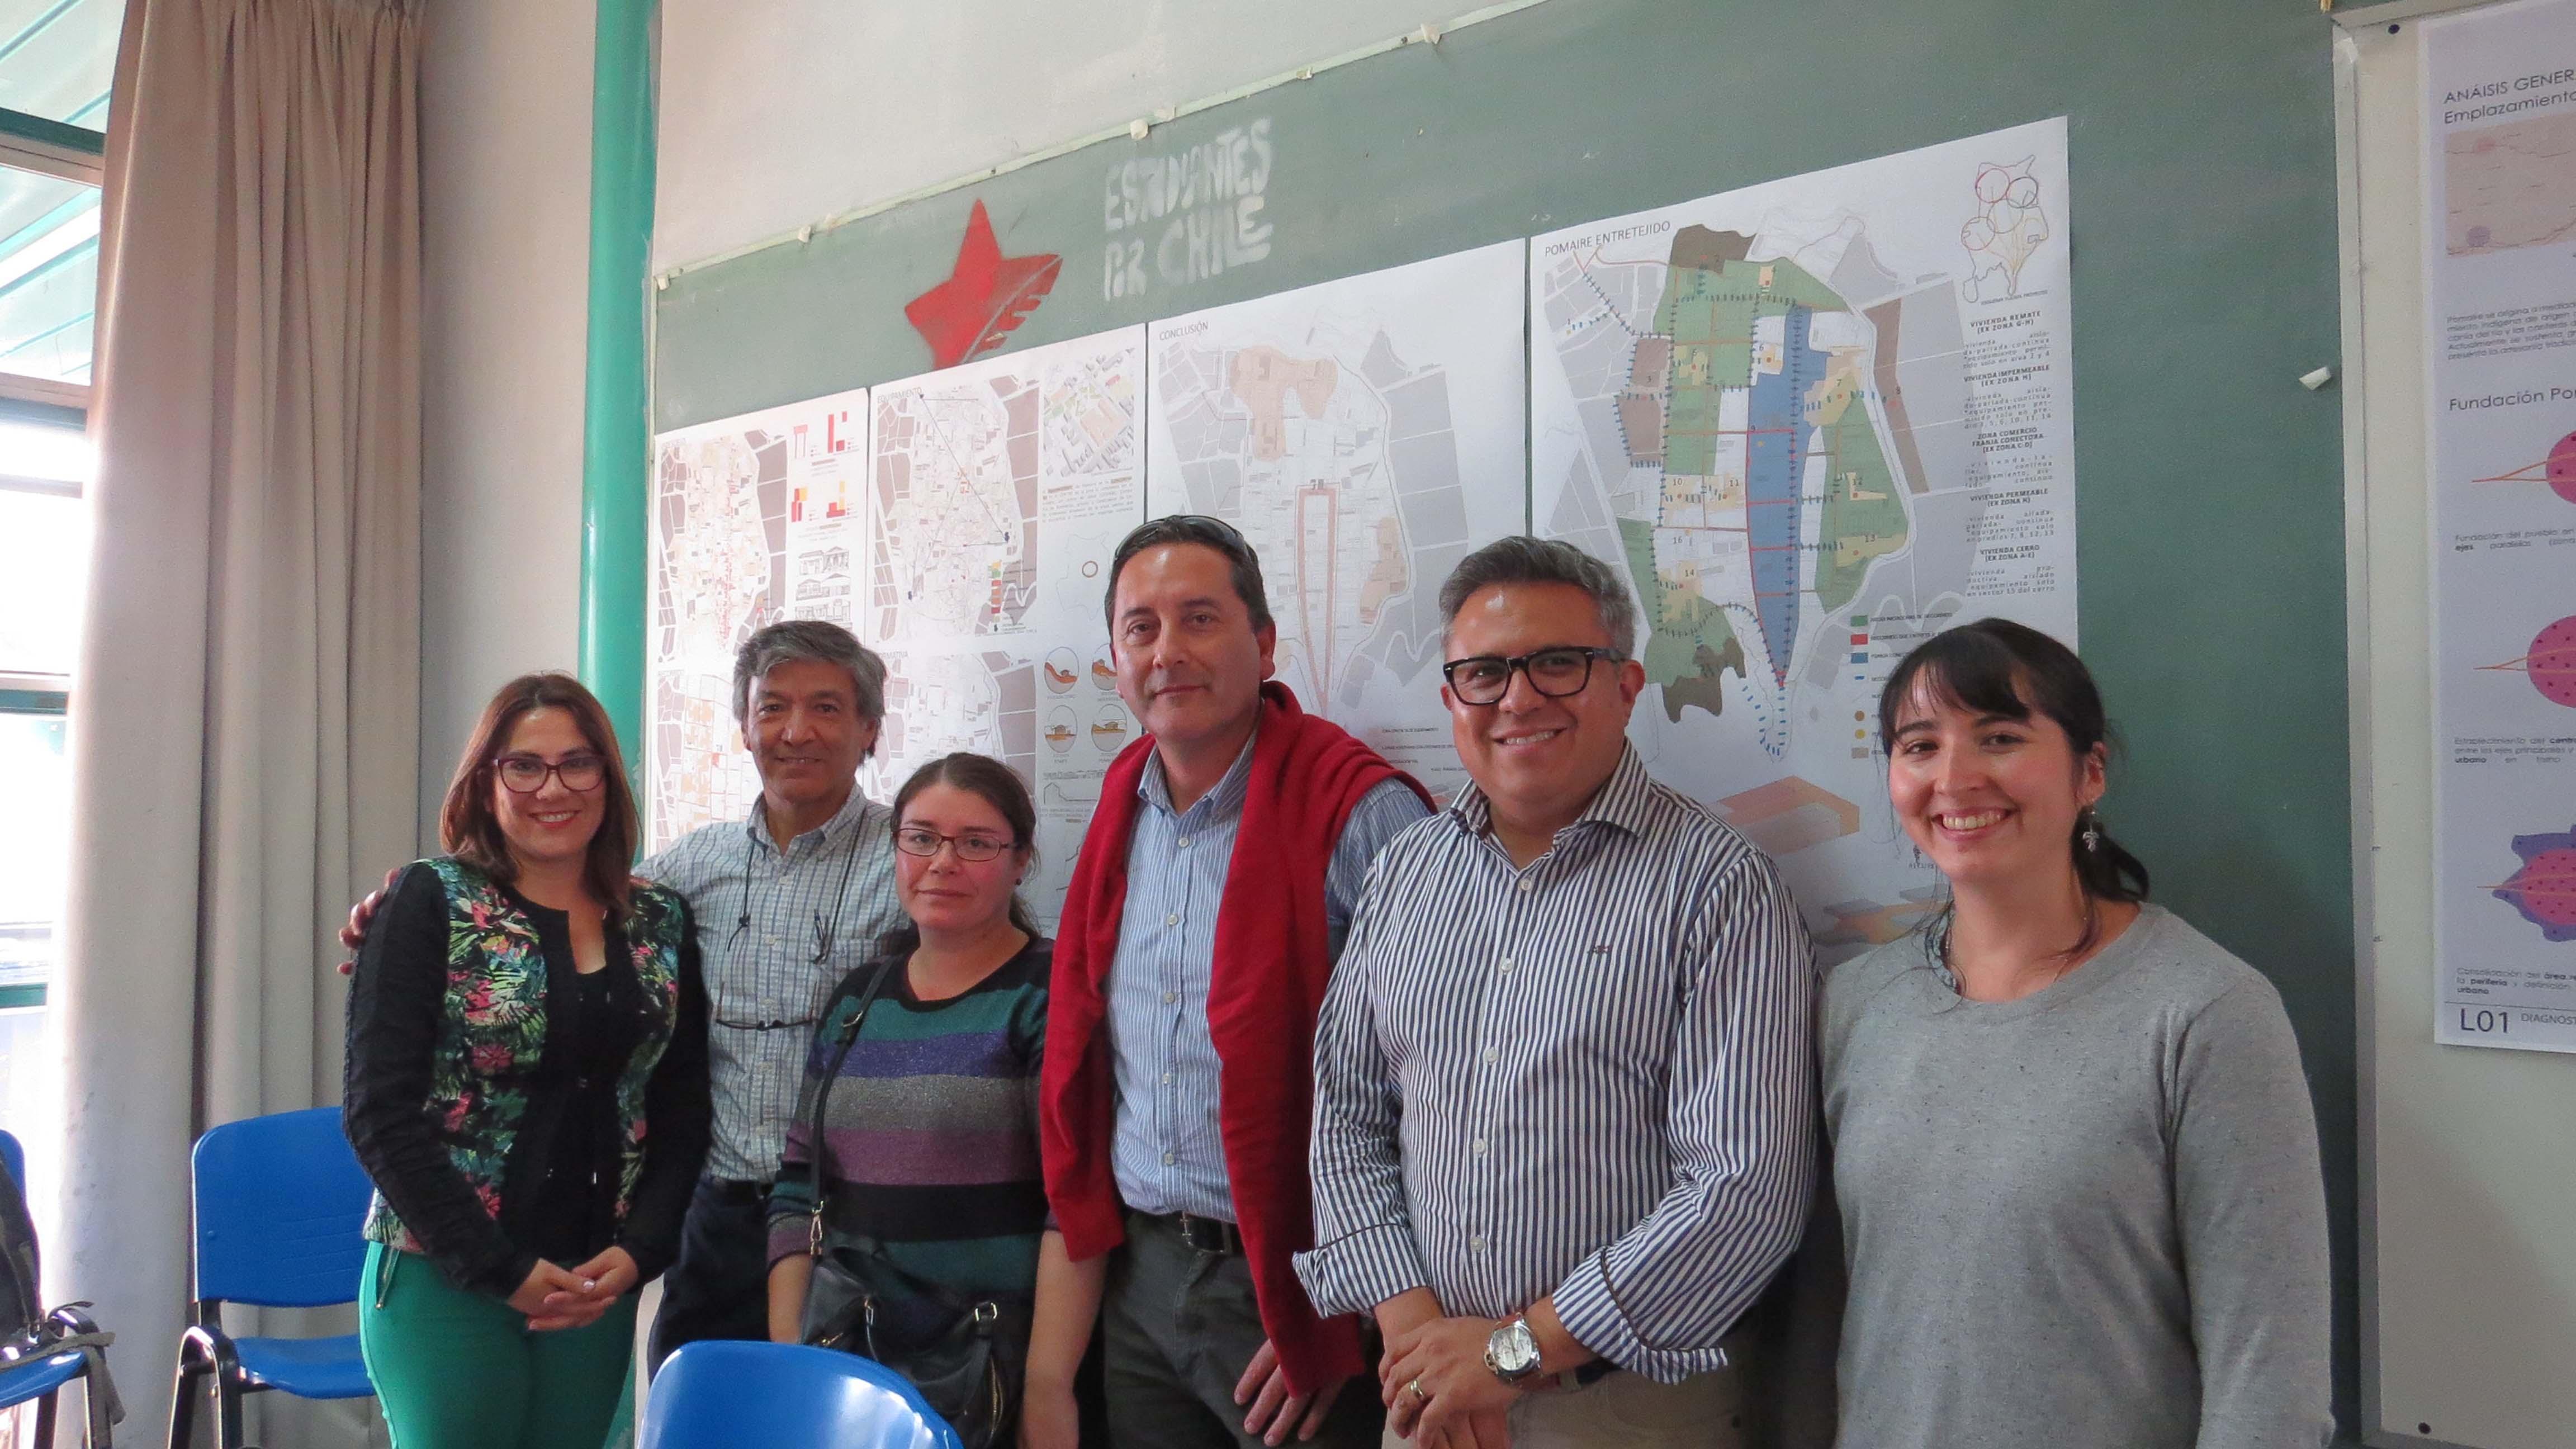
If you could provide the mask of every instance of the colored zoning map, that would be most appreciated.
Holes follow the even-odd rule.
[[[1351,728],[1445,799],[1462,780],[1439,691],[1438,585],[1469,550],[1521,527],[1525,500],[1520,312],[1523,248],[1511,243],[1261,299],[1152,325],[1147,513],[1200,512],[1233,521],[1260,555],[1277,632],[1276,671],[1306,706]]]
[[[752,631],[778,619],[812,617],[851,625],[852,566],[865,465],[866,393],[858,390],[663,435],[657,441],[650,526],[653,575],[647,654],[649,696],[647,847],[655,850],[702,824],[744,818],[758,792],[757,775],[745,753],[730,693],[734,651]]]
[[[1026,896],[1043,923],[1054,921],[1107,762],[1132,735],[1108,662],[1100,589],[1114,545],[1143,517],[1137,414],[1143,377],[1141,328],[1011,354],[875,388],[866,536],[867,586],[859,631],[888,661],[887,716],[878,751],[861,772],[862,789],[889,801],[918,766],[957,750],[993,755],[1022,775],[1039,801],[1039,865]]]
[[[1648,693],[1632,718],[1632,736],[1660,777],[1702,799],[1781,861],[1829,958],[1897,937],[1934,906],[1933,877],[1910,859],[1889,813],[1873,732],[1879,682],[1907,648],[1954,622],[2005,613],[2073,640],[2074,577],[2063,123],[2048,122],[1542,236],[1531,242],[1533,519],[1539,533],[1571,539],[1622,571],[1637,592]]]

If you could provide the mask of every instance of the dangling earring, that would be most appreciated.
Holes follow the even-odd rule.
[[[2090,805],[2083,810],[2081,838],[2087,854],[2098,854],[2102,835],[2098,814]]]

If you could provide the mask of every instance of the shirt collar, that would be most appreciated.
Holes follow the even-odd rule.
[[[1596,823],[1607,825],[1641,839],[1649,833],[1653,824],[1652,797],[1654,783],[1632,743],[1624,743],[1620,759],[1609,778],[1567,830],[1577,830]],[[1486,794],[1472,780],[1461,788],[1446,812],[1470,835],[1483,835],[1491,829],[1491,806]]]
[[[836,844],[862,821],[873,807],[854,779],[850,794],[836,814],[815,830],[805,833],[810,836],[819,836],[824,845]],[[745,820],[745,831],[754,842],[777,848],[765,824],[765,797],[756,795]]]
[[[1196,814],[1203,810],[1220,817],[1238,813],[1248,792],[1249,773],[1258,731],[1257,726],[1219,783],[1186,812],[1174,812],[1158,746],[1140,776],[1137,788],[1138,795],[1146,804],[1167,814],[1186,816]]]

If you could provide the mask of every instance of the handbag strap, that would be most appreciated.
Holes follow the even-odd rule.
[[[816,1089],[809,1116],[810,1162],[814,1232],[819,1237],[828,1193],[828,1142],[824,1132],[829,1097],[871,1008],[894,969],[904,961],[898,956],[882,961],[858,995],[856,1009],[840,1031],[828,1066]]]

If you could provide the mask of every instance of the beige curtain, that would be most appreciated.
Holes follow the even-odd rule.
[[[129,0],[108,134],[98,335],[94,568],[70,722],[76,822],[61,1001],[68,1076],[59,1237],[48,1248],[49,1297],[95,1299],[130,1415],[120,1437],[147,1443],[163,1432],[175,1346],[190,1288],[189,1146],[206,1125],[338,1100],[344,994],[331,927],[366,879],[413,852],[417,824],[420,405],[420,248],[416,0]]]

